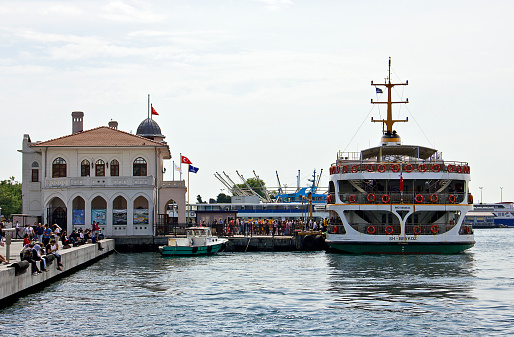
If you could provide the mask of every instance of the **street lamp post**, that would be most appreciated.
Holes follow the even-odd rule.
[[[481,193],[480,204],[484,203],[483,202],[482,195],[482,191],[483,187],[479,187]]]

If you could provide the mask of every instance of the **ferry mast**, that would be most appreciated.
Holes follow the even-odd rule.
[[[401,141],[399,136],[393,128],[394,123],[399,122],[408,122],[408,117],[404,120],[394,120],[392,114],[392,105],[400,103],[408,103],[408,98],[404,101],[393,102],[391,96],[392,98],[392,87],[399,85],[408,85],[408,80],[404,83],[391,83],[391,59],[389,56],[389,60],[388,77],[384,84],[376,84],[371,80],[371,85],[376,87],[379,86],[383,86],[387,88],[387,92],[388,96],[387,102],[375,102],[371,98],[371,104],[387,104],[387,119],[378,120],[374,120],[372,116],[371,121],[374,122],[378,122],[383,123],[383,132],[382,141],[383,145],[392,144],[399,144]]]

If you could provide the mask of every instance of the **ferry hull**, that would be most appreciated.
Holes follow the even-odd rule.
[[[383,243],[355,242],[342,243],[344,242],[327,242],[332,251],[338,253],[361,254],[397,254],[401,255],[422,254],[454,254],[459,253],[474,246],[474,242],[462,243],[464,242],[452,243],[397,243],[399,244]]]
[[[186,257],[195,256],[214,255],[220,250],[224,243],[220,243],[215,245],[191,247],[189,246],[164,246],[160,247],[160,251],[162,256],[169,256]]]

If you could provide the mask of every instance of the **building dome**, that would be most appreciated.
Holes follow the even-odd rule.
[[[137,135],[140,136],[152,139],[156,138],[160,138],[162,139],[166,137],[161,133],[161,129],[157,123],[152,119],[151,118],[147,118],[141,122],[137,129]]]

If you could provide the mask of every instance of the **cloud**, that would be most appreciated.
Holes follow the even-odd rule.
[[[277,11],[288,7],[292,5],[292,1],[288,0],[252,0],[256,2],[262,3],[264,4],[266,9],[270,11]]]
[[[124,22],[151,23],[159,22],[164,20],[166,16],[161,14],[154,13],[149,9],[143,6],[135,7],[128,4],[122,1],[111,1],[106,5],[102,7],[101,17],[110,20]]]

